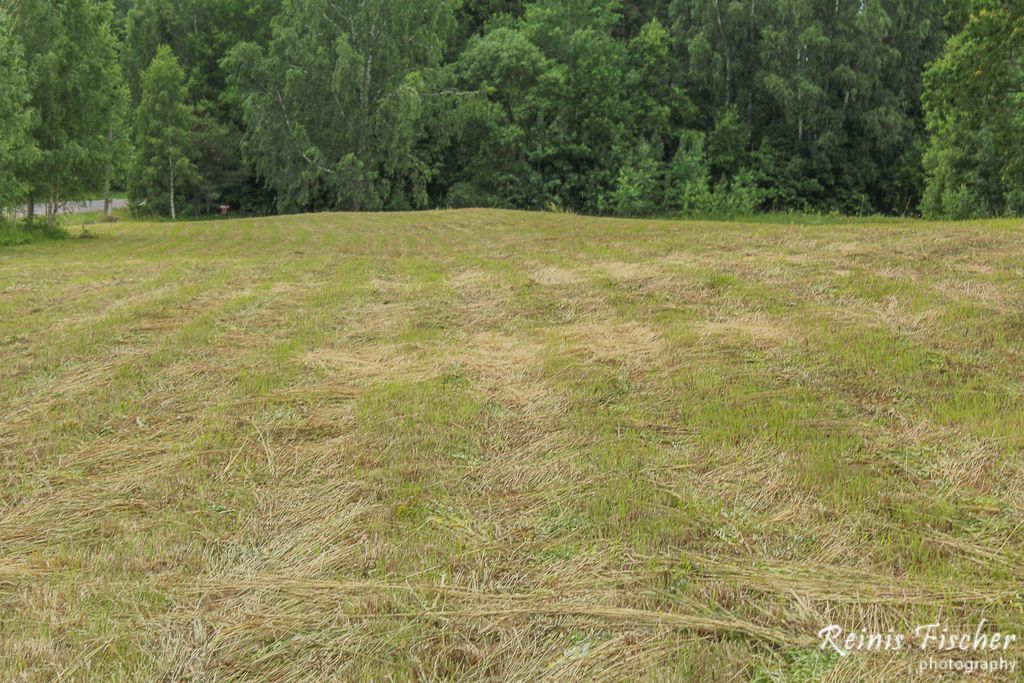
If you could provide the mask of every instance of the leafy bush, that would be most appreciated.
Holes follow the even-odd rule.
[[[620,170],[611,199],[612,209],[615,214],[621,216],[645,216],[654,213],[661,202],[660,190],[662,173],[658,162],[655,158],[650,146],[644,142],[633,156]]]
[[[942,195],[942,212],[944,216],[953,220],[961,220],[984,217],[990,215],[990,211],[983,199],[965,185],[962,184],[955,188],[947,188]]]
[[[710,206],[710,212],[730,215],[747,215],[757,212],[767,198],[768,192],[758,184],[757,176],[753,171],[747,170],[739,173],[728,183],[718,187],[711,197]]]
[[[68,233],[63,228],[50,226],[44,221],[38,221],[31,229],[26,223],[12,222],[0,220],[0,247],[23,245],[43,241],[49,239],[63,239],[68,237]]]
[[[1005,193],[1005,200],[1008,213],[1014,215],[1024,215],[1024,187],[1011,190]]]
[[[668,208],[685,214],[702,213],[712,210],[712,198],[710,190],[710,175],[704,151],[704,135],[696,131],[686,131],[681,137],[679,147],[669,166],[666,176],[666,192],[665,203]]]
[[[1024,50],[1024,33],[1020,29],[1024,8],[1021,3],[979,2],[960,3],[960,32],[947,42],[941,55],[925,72],[923,98],[930,143],[924,158],[927,186],[922,208],[927,216],[965,219],[1020,212],[1024,193],[1024,125],[1022,89],[1024,85],[1019,56]]]
[[[469,182],[460,181],[452,185],[447,194],[446,203],[448,207],[456,209],[465,208],[487,208],[496,206],[495,199],[490,193],[474,184]]]

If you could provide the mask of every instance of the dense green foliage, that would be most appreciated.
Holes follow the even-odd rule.
[[[550,201],[589,211],[747,211],[760,207],[908,213],[915,208],[921,189],[920,154],[924,134],[919,102],[919,72],[942,43],[941,8],[937,2],[781,2],[680,0],[670,3],[625,3],[612,2],[536,2],[527,9],[524,19],[492,30],[470,44],[460,60],[466,88],[483,89],[491,103],[504,100],[512,124],[499,120],[497,126],[524,134],[501,158],[526,160],[527,170],[516,168],[510,177],[519,182],[534,175],[526,193],[535,204]],[[524,204],[514,189],[488,192],[500,204]],[[535,78],[524,92],[511,92],[501,78]],[[602,11],[581,22],[583,7]],[[535,49],[535,62],[527,59],[526,42]],[[498,34],[516,32],[519,43]],[[575,181],[589,196],[571,188]],[[513,59],[520,72],[509,70]],[[481,166],[495,169],[485,158]]]
[[[729,111],[737,111],[741,131],[750,135],[748,146],[727,145],[724,157],[712,151],[712,164],[721,173],[749,162],[776,206],[794,208],[811,207],[849,212],[878,211],[903,213],[914,208],[921,189],[919,159],[923,136],[920,111],[920,72],[942,44],[941,3],[898,0],[837,0],[823,3],[800,0],[710,2],[706,0],[676,0],[672,6],[673,24],[684,47],[687,74],[707,128],[714,131]],[[736,135],[722,131],[725,141]]]
[[[418,0],[414,4],[389,0],[286,0],[266,50],[253,43],[239,44],[224,63],[232,70],[232,81],[242,94],[246,127],[245,150],[259,174],[277,194],[279,207],[283,212],[312,208],[378,209],[383,208],[423,208],[429,204],[426,188],[429,160],[415,148],[423,133],[434,70],[442,61],[447,37],[454,25],[449,0]]]
[[[1024,212],[1023,0],[299,0],[0,0],[10,15],[0,20],[0,64],[5,118],[0,129],[0,206],[37,198],[56,208],[60,201],[125,183],[150,212],[171,213],[171,203],[191,214],[209,213],[224,202],[249,214],[327,209],[361,210],[475,206],[546,208],[615,215],[750,213],[760,209],[971,216]],[[143,102],[153,62],[173,56],[182,79],[167,94],[190,115],[161,134],[160,112]],[[168,143],[180,153],[173,194],[152,153]]]
[[[26,188],[26,197],[45,202],[51,225],[60,203],[100,189],[117,149],[110,141],[111,126],[123,113],[124,102],[116,41],[112,28],[112,4],[93,0],[20,0],[14,7],[14,31],[19,40],[26,66],[28,103],[31,119],[30,133],[38,152],[25,159],[19,170],[19,178]]]
[[[192,133],[195,127],[192,108],[186,103],[187,95],[184,73],[170,48],[162,45],[142,75],[140,86],[140,104],[135,115],[135,161],[131,175],[130,194],[136,209],[149,213],[168,213],[175,219],[178,198],[184,195],[189,185],[193,185],[200,179],[195,165],[196,147]]]
[[[29,134],[32,111],[26,107],[29,98],[27,77],[22,48],[13,35],[14,16],[0,7],[0,221],[7,210],[17,205],[27,189],[25,184],[20,178],[20,171],[32,161],[35,151],[33,142]]]
[[[194,110],[192,138],[196,176],[187,190],[186,198],[193,213],[207,212],[222,202],[260,212],[269,210],[268,199],[258,188],[258,183],[241,153],[242,112],[234,93],[228,87],[221,61],[236,44],[245,41],[262,43],[269,39],[271,20],[280,8],[280,0],[136,0],[126,14],[124,61],[126,78],[135,106],[140,102],[142,76],[162,45],[169,45],[185,73],[187,88],[187,102]]]
[[[0,247],[17,246],[50,240],[63,239],[69,237],[69,233],[59,224],[50,225],[41,221],[30,225],[24,222],[17,222],[0,220]]]
[[[927,215],[961,218],[1024,213],[1024,0],[963,0],[952,5],[965,28],[948,42],[942,55],[927,72],[925,100],[932,139],[925,161],[929,182],[923,207]]]

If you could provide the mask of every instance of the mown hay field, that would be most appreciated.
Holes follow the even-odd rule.
[[[842,657],[818,648],[817,631],[828,624],[883,632],[935,621],[971,633],[982,617],[1003,632],[1024,633],[1024,228],[1019,221],[935,224],[906,221],[813,224],[629,221],[494,210],[381,215],[323,215],[179,224],[122,223],[91,229],[100,237],[0,250],[0,681],[168,681],[788,681],[937,680],[916,674],[919,652]]]

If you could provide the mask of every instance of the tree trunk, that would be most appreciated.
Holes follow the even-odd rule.
[[[176,220],[175,195],[175,182],[173,164],[170,170],[170,207],[172,220]]]
[[[34,194],[29,194],[28,198],[27,213],[27,223],[30,228],[34,225],[35,213],[35,198]]]
[[[55,227],[57,215],[59,210],[59,196],[56,190],[51,192],[51,194],[47,206],[47,222],[50,227]]]
[[[104,219],[109,222],[112,218],[112,203],[111,196],[112,174],[112,163],[108,163],[106,168],[105,176],[104,199]],[[113,142],[113,133],[112,128],[108,128],[107,135],[108,148],[112,148]]]

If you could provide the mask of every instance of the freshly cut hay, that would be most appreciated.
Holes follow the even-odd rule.
[[[544,357],[545,347],[538,342],[494,332],[484,332],[470,336],[447,361],[461,367],[478,390],[495,399],[526,414],[550,413],[559,411],[557,399],[538,377],[538,369]]]
[[[392,295],[378,295],[378,299],[361,307],[358,318],[359,325],[347,332],[345,342],[354,346],[371,345],[386,345],[403,331],[415,314],[415,307],[409,298],[411,295],[402,290]]]
[[[3,558],[0,562],[0,588],[5,589],[14,588],[28,581],[38,581],[40,576],[46,573],[43,565],[39,563],[31,563],[25,559]]]
[[[639,263],[616,261],[606,261],[595,264],[594,268],[599,272],[615,280],[628,281],[643,281],[662,277],[664,273],[657,265],[649,262]]]
[[[475,330],[504,327],[508,320],[510,307],[514,292],[513,287],[504,281],[501,274],[475,269],[460,272],[451,278],[450,283],[456,294],[453,302],[457,309],[457,319],[461,328],[465,330]]]
[[[44,289],[45,283],[39,282],[14,282],[14,283],[0,289],[0,295],[5,296]],[[98,283],[91,286],[95,289],[99,289],[102,285]]]
[[[454,357],[463,361],[469,369],[475,373],[480,381],[490,383],[506,383],[510,381],[524,381],[543,353],[543,346],[536,342],[495,332],[481,332],[468,338],[461,352],[456,353]]]
[[[455,290],[460,291],[475,292],[484,291],[491,291],[501,286],[502,282],[500,277],[496,274],[484,270],[476,269],[467,269],[459,272],[450,278],[450,283]]]
[[[878,652],[869,657],[850,656],[838,659],[825,673],[820,683],[863,683],[867,681],[899,681],[908,680],[908,672],[917,671],[919,657],[924,659],[925,655],[914,649],[909,649],[907,654],[901,657]],[[891,627],[891,623],[882,627],[870,629],[874,632],[883,633]],[[957,679],[928,679],[926,680],[958,680]]]
[[[381,381],[402,379],[409,380],[429,378],[432,374],[429,359],[425,359],[416,345],[364,345],[341,349],[321,349],[309,352],[303,358],[304,365],[311,369],[327,370],[337,379],[345,380],[358,385],[367,385]]]
[[[737,582],[749,589],[782,596],[799,596],[811,602],[866,605],[886,605],[898,607],[917,605],[950,606],[967,606],[990,603],[995,600],[1012,598],[1012,591],[991,586],[951,586],[937,582],[930,584],[894,576],[880,576],[876,570],[862,570],[841,565],[814,565],[789,562],[760,560],[755,563],[739,558],[682,555],[690,570],[703,577]],[[667,564],[679,563],[680,556],[665,556],[661,561]]]
[[[532,269],[530,272],[530,279],[538,284],[546,286],[565,286],[583,284],[586,280],[585,276],[578,270],[557,267],[555,266],[545,266]]]
[[[931,333],[935,328],[935,323],[943,316],[940,308],[932,308],[915,312],[907,311],[896,296],[891,296],[886,298],[884,302],[874,305],[871,309],[877,320],[896,332],[905,335],[917,335]]]
[[[932,529],[931,538],[943,547],[953,551],[982,568],[998,567],[1020,581],[1024,581],[1024,569],[1018,557],[1011,557],[1006,551],[1005,545],[1000,547],[993,547],[981,543],[963,539]],[[1018,526],[1016,531],[1020,531],[1022,527]]]
[[[753,343],[760,347],[769,347],[780,346],[792,343],[798,338],[796,331],[786,325],[785,321],[775,320],[762,313],[753,313],[730,318],[711,321],[700,324],[699,333],[702,343],[710,345],[719,345],[732,341],[742,343]]]
[[[1002,453],[998,442],[969,435],[960,429],[922,419],[911,421],[896,413],[884,430],[877,430],[870,435],[879,443],[879,456],[904,477],[922,484],[929,482],[942,482],[943,489],[966,500],[981,496],[995,497],[1020,511],[1024,509],[1024,472],[1019,461]],[[986,514],[998,512],[999,508],[985,507]]]
[[[935,287],[939,292],[951,298],[981,305],[1003,314],[1010,314],[1019,309],[1020,299],[1020,292],[1019,288],[1006,289],[999,285],[974,279],[957,278],[941,280]]]
[[[660,334],[648,327],[638,322],[619,323],[606,320],[592,320],[586,322],[555,328],[562,341],[562,351],[572,354],[583,355],[588,361],[602,363],[612,362],[639,367],[644,366],[663,349]]]
[[[659,258],[656,261],[664,266],[690,269],[702,267],[717,263],[716,259],[708,255],[685,252],[674,252]]]
[[[17,427],[26,422],[40,418],[62,402],[72,402],[75,397],[87,394],[108,383],[118,368],[140,354],[138,351],[127,351],[110,356],[103,361],[87,363],[69,362],[62,366],[56,373],[15,399],[9,406],[5,406],[5,422],[12,427]]]
[[[888,266],[877,269],[874,273],[879,277],[895,281],[919,282],[924,278],[924,274],[920,268],[916,268],[909,264],[896,266]],[[850,272],[846,272],[842,275],[850,275]]]
[[[594,597],[590,591],[573,591],[573,583],[563,583],[559,593],[500,593],[472,590],[438,583],[417,584],[407,581],[400,585],[358,580],[342,581],[298,578],[289,576],[257,574],[238,579],[214,579],[193,587],[194,591],[218,594],[221,602],[247,597],[258,598],[261,603],[304,604],[307,609],[293,610],[267,609],[260,620],[268,624],[289,625],[295,628],[314,628],[335,620],[341,615],[363,619],[419,616],[430,619],[443,619],[461,623],[465,620],[495,620],[572,617],[642,628],[667,627],[704,634],[741,636],[765,642],[791,646],[809,646],[816,642],[814,638],[759,624],[729,615],[708,616],[671,611],[663,611],[602,604],[586,599]],[[419,603],[421,609],[414,612],[372,611],[355,612],[345,607],[346,598],[365,599],[376,594],[390,597],[396,601]]]
[[[952,266],[955,270],[973,275],[982,275],[989,276],[996,273],[997,269],[992,263],[984,262],[966,262],[964,263],[956,263]]]
[[[1013,426],[1021,417],[1013,341],[1018,330],[1017,231],[938,226],[893,230],[615,221],[495,212],[307,216],[269,220],[270,240],[243,239],[238,230],[126,228],[133,239],[106,241],[56,270],[76,273],[72,285],[53,275],[54,260],[26,253],[6,279],[43,284],[7,297],[12,309],[0,435],[7,491],[0,499],[0,592],[9,636],[0,646],[0,672],[33,680],[162,677],[168,680],[605,680],[790,680],[817,656],[816,629],[835,622],[883,632],[919,617],[960,624],[1013,620],[1019,596],[1024,474]],[[909,656],[832,658],[816,681],[903,680]],[[851,339],[889,330],[914,337],[893,346],[893,373],[826,337],[837,323]],[[947,357],[972,381],[958,384],[959,374],[914,362],[928,351]],[[117,272],[137,274],[139,281],[109,279]]]
[[[488,395],[524,408],[536,407],[550,403],[546,390],[534,375],[544,350],[543,345],[494,332],[484,332],[473,335],[441,352],[414,344],[359,346],[346,349],[320,349],[306,354],[302,360],[309,369],[327,370],[331,380],[360,387],[383,381],[423,381],[440,376],[454,368],[467,375],[478,389]],[[316,384],[322,388],[325,383],[321,377]]]
[[[473,507],[483,516],[493,516],[497,522],[510,517],[526,517],[564,505],[571,505],[574,496],[585,493],[593,482],[586,480],[570,460],[560,457],[548,458],[532,457],[523,454],[523,460],[502,459],[479,468],[467,478],[466,485],[476,498],[479,504]],[[526,525],[533,525],[536,519],[525,520]]]
[[[792,479],[786,474],[798,456],[778,448],[762,440],[755,440],[744,444],[743,449],[723,451],[714,454],[696,453],[690,456],[694,466],[684,481],[699,487],[705,495],[721,500],[743,500],[743,509],[748,513],[762,515],[775,524],[803,522],[820,518],[823,512],[821,504],[794,488]]]
[[[941,450],[933,462],[925,465],[934,478],[947,482],[951,493],[956,492],[967,497],[972,494],[989,495],[1008,482],[1021,481],[1016,475],[1020,474],[1019,468],[1009,459],[1002,458],[992,446],[984,443],[976,442],[961,449],[947,448]],[[1019,505],[1023,502],[1018,489],[1016,497],[1012,490],[1003,492],[1002,499],[1008,502],[1014,501]]]
[[[266,495],[249,522],[249,537],[260,541],[241,562],[232,567],[230,574],[244,577],[253,573],[284,572],[293,577],[312,577],[340,568],[349,568],[363,564],[365,545],[368,538],[365,532],[367,520],[382,510],[364,485],[336,480],[321,485],[311,482],[294,486],[288,491],[276,490]]]

